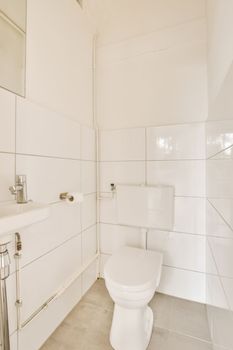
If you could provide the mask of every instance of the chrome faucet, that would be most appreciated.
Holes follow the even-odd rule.
[[[21,204],[26,203],[28,202],[27,197],[27,186],[26,175],[16,175],[16,182],[14,186],[10,186],[9,189],[12,194],[16,196],[16,199],[17,203]]]

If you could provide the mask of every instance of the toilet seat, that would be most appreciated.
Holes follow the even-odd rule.
[[[123,292],[125,296],[129,293],[136,293],[154,289],[158,286],[160,279],[162,262],[163,258],[162,254],[157,252],[136,248],[128,247],[123,247],[111,257],[110,257],[105,266],[104,270],[104,274],[107,284],[111,285],[116,291]]]

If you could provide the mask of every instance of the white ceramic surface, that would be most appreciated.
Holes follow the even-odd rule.
[[[0,205],[0,236],[7,233],[33,224],[40,221],[45,220],[49,216],[50,210],[48,206],[32,202],[25,204],[18,204],[14,203],[8,204],[4,204]]]

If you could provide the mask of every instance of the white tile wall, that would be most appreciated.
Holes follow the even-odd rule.
[[[100,136],[100,159],[103,161],[122,161],[145,160],[145,128],[136,128],[134,129],[127,129],[107,131],[101,131]]]
[[[207,185],[207,193],[208,197],[213,198],[232,198],[233,196],[233,188],[232,177],[231,175],[233,171],[233,164],[232,160],[228,160],[222,159],[216,160],[210,159],[207,163],[207,174],[208,178]]]
[[[16,172],[19,174],[27,174],[28,194],[29,198],[35,201],[46,203],[58,202],[59,198],[59,194],[62,192],[66,192],[81,191],[80,175],[81,169],[81,165],[80,161],[65,159],[60,159],[36,156],[32,156],[16,155]]]
[[[53,302],[46,308],[31,322],[20,332],[19,337],[19,349],[38,350],[46,340],[58,326],[66,316],[72,309],[81,298],[81,277],[74,282],[70,288],[66,290],[66,292]]]
[[[205,204],[206,202],[204,198],[180,197],[175,197],[175,212],[174,231],[181,232],[196,234],[205,234],[206,229],[205,224]]]
[[[100,188],[101,192],[110,192],[110,183],[121,184],[145,184],[145,162],[141,161],[133,161],[131,162],[101,162],[100,167]]]
[[[0,151],[7,152],[15,152],[15,96],[12,94],[0,88],[0,112],[1,116],[0,139]]]
[[[216,199],[214,200],[211,199],[210,201],[207,201],[206,212],[206,230],[207,234],[211,236],[228,237],[233,237],[233,231],[227,222],[225,214],[224,216],[222,215],[218,205],[215,204],[219,203]],[[215,206],[214,207],[212,201],[214,202]],[[225,202],[226,201],[227,203],[227,199],[223,201]],[[228,208],[227,212],[229,210],[229,206]],[[230,215],[229,218],[230,220]]]
[[[106,254],[112,254],[116,251],[122,246],[126,245],[141,248],[143,247],[143,245],[141,233],[139,228],[126,227],[117,225],[101,224],[100,227],[101,232],[100,247],[101,253]]]
[[[222,218],[226,226],[227,225],[232,231],[233,229],[233,219],[232,215],[233,205],[233,198],[210,198],[209,201]]]
[[[96,225],[93,226],[82,232],[82,260],[83,264],[87,264],[93,258],[97,252],[97,234]]]
[[[147,167],[147,176],[148,184],[152,185],[159,184],[164,184],[173,185],[175,188],[175,196],[182,196],[205,197],[205,162],[196,160],[190,160],[188,161],[152,161],[148,162]]]
[[[205,248],[205,237],[203,236],[187,234],[178,233],[161,231],[150,230],[148,236],[148,249],[163,252],[163,264],[169,266],[189,270],[200,272],[205,272]]]
[[[72,206],[62,202],[51,204],[51,212],[49,218],[46,220],[24,229],[20,232],[23,242],[23,254],[21,260],[21,267],[29,263],[52,250],[62,244],[66,241],[78,234],[81,233],[81,210],[79,205]]]
[[[80,159],[81,155],[81,144],[80,125],[76,122],[58,114],[41,107],[22,98],[17,98],[17,122],[16,126],[17,130],[17,153],[52,156],[66,158]]]
[[[84,200],[82,204],[82,230],[84,230],[91,226],[93,226],[96,222],[97,221],[96,214],[96,194],[94,193],[92,194],[86,195],[84,196]]]
[[[205,294],[205,274],[203,273],[196,272],[185,270],[168,267],[164,266],[162,270],[161,281],[158,290],[159,292],[185,299],[190,299],[194,301],[205,303],[206,299]]]
[[[82,161],[81,175],[82,191],[85,194],[92,193],[96,192],[96,163],[93,161]]]
[[[13,200],[14,198],[11,194],[9,190],[9,186],[12,186],[15,182],[15,155],[13,154],[0,153],[0,202],[8,201],[9,200]]]
[[[81,235],[78,236],[68,241],[64,244],[51,252],[50,254],[46,254],[24,268],[22,272],[21,283],[21,288],[22,298],[24,302],[22,310],[22,319],[24,321],[53,295],[63,284],[71,279],[79,270],[82,264],[81,253]],[[40,293],[37,293],[39,289]]]
[[[161,160],[184,159],[205,159],[205,127],[204,123],[196,123],[192,124],[187,124],[172,126],[148,128],[147,131],[147,144],[148,160]]]
[[[208,122],[206,126],[207,156],[208,156],[207,165],[207,195],[208,199],[207,206],[207,234],[209,246],[211,251],[210,255],[206,254],[207,266],[210,264],[211,255],[215,262],[216,270],[215,275],[207,275],[207,297],[209,321],[214,348],[225,349],[229,350],[232,349],[233,343],[232,329],[233,323],[232,303],[233,297],[233,270],[232,266],[233,262],[232,258],[233,244],[233,210],[232,163],[233,125],[232,120],[226,121],[225,120]]]
[[[208,122],[206,125],[206,130],[207,140],[206,138],[207,146],[207,158],[213,157],[214,156],[220,152],[224,151],[224,150],[232,145],[233,145],[233,121],[231,120],[225,120],[227,121],[222,121]]]
[[[96,281],[99,268],[98,263],[98,259],[92,263],[86,270],[82,275],[82,295],[83,295],[88,291],[95,281]]]
[[[23,248],[20,263],[22,269],[21,274],[21,290],[23,302],[22,313],[23,321],[27,318],[58,290],[95,255],[97,247],[96,238],[96,193],[95,133],[93,129],[81,126],[73,120],[4,91],[0,90],[1,121],[0,136],[0,202],[14,200],[7,188],[15,183],[15,174],[22,173],[27,174],[29,198],[35,201],[50,203],[51,207],[51,215],[47,220],[20,230]],[[33,319],[20,333],[18,350],[37,350],[58,325],[86,291],[95,282],[97,275],[97,262],[94,270],[94,263],[54,302]],[[10,322],[10,333],[16,329],[15,289],[14,242],[10,246],[10,253],[12,258],[11,275],[7,281]],[[81,204],[70,205],[59,200],[59,193],[65,191],[83,191],[89,195],[85,195],[85,202]],[[17,338],[14,333],[12,341],[13,350],[17,349]],[[17,120],[16,131],[17,144],[15,150],[15,115]]]
[[[148,248],[164,252],[164,270],[165,276],[162,283],[161,291],[170,294],[193,300],[204,301],[206,264],[205,257],[206,244],[205,229],[205,132],[204,123],[174,125],[159,127],[123,129],[119,130],[103,130],[100,135],[100,189],[101,193],[100,208],[100,222],[101,274],[103,274],[103,267],[108,257],[123,245],[129,245],[139,247],[143,247],[142,235],[139,229],[117,225],[117,213],[116,200],[111,198],[110,190],[110,183],[137,184],[147,183],[152,185],[163,184],[173,185],[175,189],[175,199],[174,226],[172,232],[150,231],[148,235]],[[215,265],[213,261],[208,267],[208,271],[215,272]]]

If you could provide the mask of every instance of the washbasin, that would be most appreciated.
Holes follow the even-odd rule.
[[[50,213],[50,209],[48,205],[46,205],[34,202],[29,202],[25,204],[18,204],[14,202],[7,204],[0,204],[0,236],[8,233],[12,231],[17,230],[35,223],[46,219]]]

